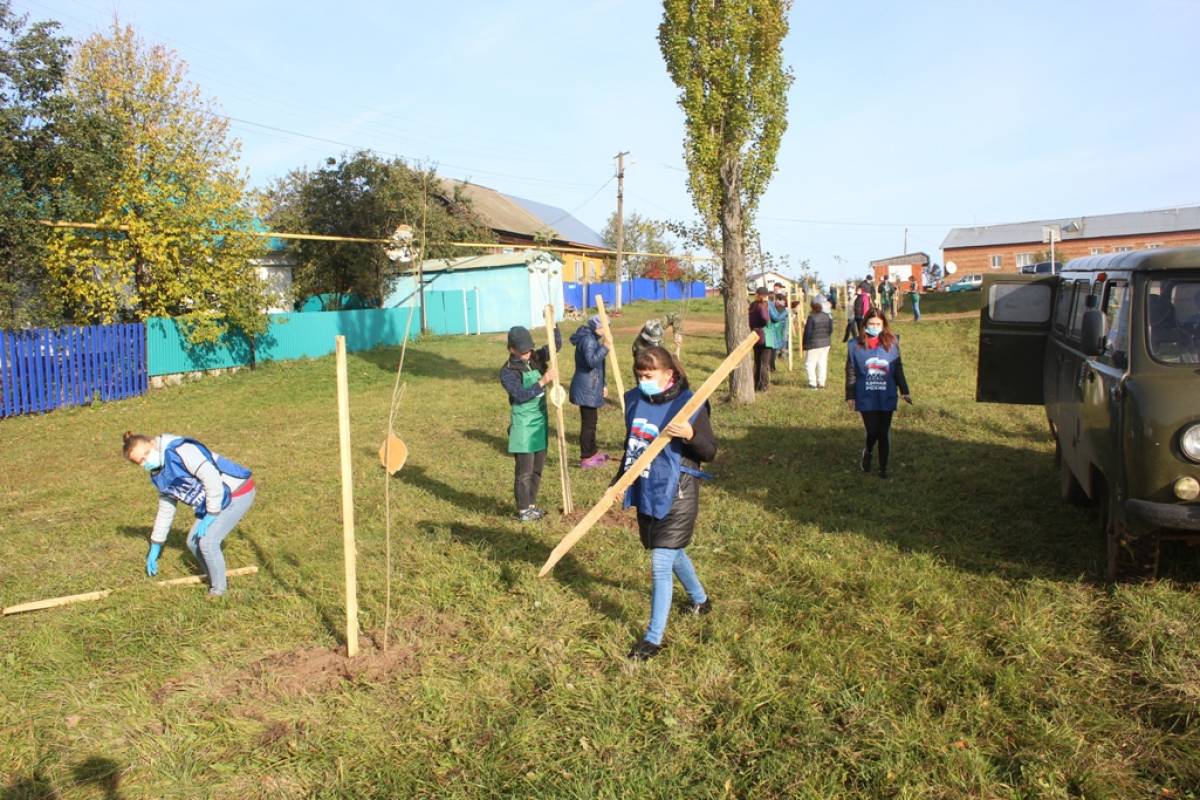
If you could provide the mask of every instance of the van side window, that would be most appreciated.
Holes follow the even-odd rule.
[[[1065,332],[1070,315],[1074,293],[1074,287],[1073,283],[1063,281],[1058,290],[1057,304],[1055,310],[1054,325],[1054,329],[1059,332]]]
[[[1006,284],[1000,283],[989,286],[988,303],[988,317],[995,323],[1028,324],[1044,324],[1050,320],[1052,297],[1052,287],[1042,284]]]
[[[1075,295],[1076,299],[1071,316],[1067,334],[1070,339],[1079,339],[1081,333],[1082,321],[1083,316],[1088,307],[1086,300],[1088,296],[1089,282],[1085,280],[1075,281],[1076,289]]]
[[[1107,284],[1103,309],[1106,319],[1106,332],[1104,346],[1104,355],[1126,354],[1128,349],[1129,313],[1129,287],[1125,281],[1111,281]]]

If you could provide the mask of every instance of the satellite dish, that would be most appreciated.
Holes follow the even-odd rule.
[[[949,275],[956,273],[958,268],[956,263],[952,261],[948,261],[944,266],[945,273]]]

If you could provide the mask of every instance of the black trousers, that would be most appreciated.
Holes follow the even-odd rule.
[[[780,350],[776,348],[771,348],[769,351],[769,372],[776,372],[777,358]]]
[[[867,451],[872,451],[877,443],[879,451],[878,463],[881,470],[887,468],[890,452],[890,430],[894,411],[865,411],[861,413],[866,434],[865,447]]]
[[[518,512],[535,505],[547,453],[545,449],[535,453],[513,453],[515,462],[514,492]]]
[[[592,408],[580,405],[581,424],[580,431],[580,447],[581,459],[587,459],[597,454],[596,434],[599,408]]]
[[[765,392],[769,388],[770,356],[774,351],[762,345],[759,345],[754,347],[754,364],[755,390],[758,392]]]

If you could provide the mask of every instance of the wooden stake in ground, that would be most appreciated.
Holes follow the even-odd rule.
[[[588,513],[556,546],[539,572],[539,577],[544,577],[573,546],[577,541],[583,537],[615,502],[621,498],[653,460],[673,438],[660,433],[646,448],[615,484],[610,487]],[[710,396],[725,379],[752,351],[758,340],[757,335],[752,333],[728,356],[699,388],[669,423],[686,422],[700,409]]]
[[[557,376],[558,368],[558,357],[555,339],[555,314],[553,305],[546,305],[544,312],[545,323],[550,357],[550,365],[556,374],[548,395],[551,405],[555,408],[556,422],[556,433],[559,455],[560,481],[562,492],[563,514],[573,513],[573,499],[571,489],[568,462],[568,452],[565,434],[563,406],[566,399],[564,391]]]
[[[796,315],[792,305],[792,297],[791,284],[786,285],[786,312],[788,315],[788,341],[787,362],[789,372],[793,370],[793,342],[795,335],[795,323]]]
[[[602,327],[613,346],[609,348],[609,357],[610,365],[617,387],[619,401],[622,413],[622,420],[624,420],[625,410],[624,388],[620,370],[618,364],[614,339],[602,296],[597,294],[595,298]]]
[[[348,387],[345,336],[337,336],[335,340],[336,362],[336,374],[342,495],[343,537],[346,602],[346,625],[347,657],[355,657],[358,651],[358,611],[356,581],[356,561],[350,432]]]

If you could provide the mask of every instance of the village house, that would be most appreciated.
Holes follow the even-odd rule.
[[[921,251],[877,260],[871,261],[870,266],[874,275],[874,285],[877,286],[885,278],[906,290],[914,279],[919,290],[924,288],[924,277],[930,263],[929,256]]]

